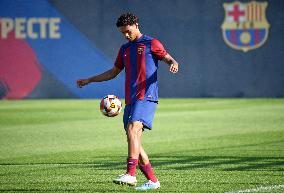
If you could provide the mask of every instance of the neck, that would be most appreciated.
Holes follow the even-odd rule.
[[[139,30],[139,32],[136,37],[135,40],[136,41],[143,35]]]

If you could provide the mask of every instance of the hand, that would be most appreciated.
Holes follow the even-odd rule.
[[[178,63],[174,60],[175,59],[171,57],[170,54],[166,54],[166,56],[162,59],[165,63],[169,65],[169,71],[173,73],[177,73],[178,71]]]
[[[89,79],[81,79],[77,80],[77,87],[80,88],[81,88],[86,85],[90,83]]]
[[[169,66],[169,71],[173,73],[177,73],[178,71],[178,64],[176,63],[174,63]]]

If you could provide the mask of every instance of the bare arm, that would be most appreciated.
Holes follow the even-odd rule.
[[[80,89],[81,88],[86,85],[93,82],[98,82],[107,81],[112,79],[116,77],[121,71],[120,69],[114,66],[112,69],[106,71],[101,74],[90,77],[86,79],[81,79],[77,80],[77,85]]]
[[[167,64],[169,65],[169,71],[173,73],[177,73],[178,71],[178,66],[179,66],[175,59],[170,56],[168,53],[162,60],[163,61]]]

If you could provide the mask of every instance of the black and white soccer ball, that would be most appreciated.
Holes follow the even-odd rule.
[[[103,115],[107,116],[108,117],[112,117],[116,116],[121,112],[122,108],[122,104],[120,100],[117,96],[113,95],[107,95],[101,100],[100,105],[100,109]]]

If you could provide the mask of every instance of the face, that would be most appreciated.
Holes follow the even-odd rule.
[[[127,40],[131,41],[135,41],[137,39],[139,32],[138,24],[134,24],[132,25],[123,26],[119,27],[119,29],[120,31]]]

